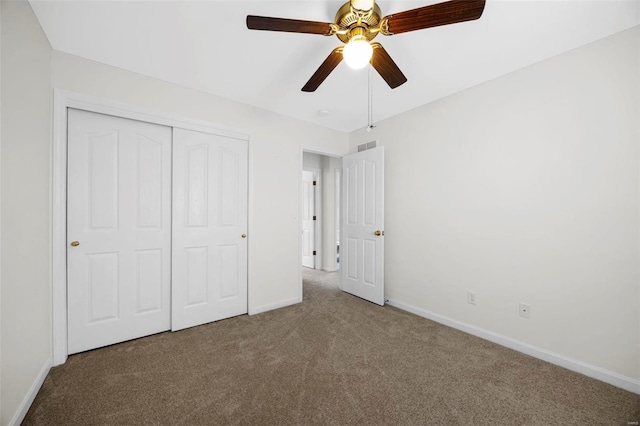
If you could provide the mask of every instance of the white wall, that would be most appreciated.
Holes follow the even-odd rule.
[[[51,95],[53,87],[124,103],[137,107],[208,122],[215,126],[249,134],[249,312],[257,312],[297,302],[299,286],[298,277],[299,242],[298,232],[300,152],[302,148],[342,155],[348,150],[348,135],[246,105],[52,50],[41,30],[27,2],[2,2],[2,97],[1,230],[1,258],[2,329],[1,424],[7,424],[24,407],[50,361],[51,349],[51,253],[50,249],[51,217],[50,197],[51,191]]]
[[[0,424],[2,424],[2,350],[2,317],[1,313],[2,299],[2,257],[1,248],[2,234],[1,230],[2,216],[2,204],[1,199],[2,175],[1,171],[2,155],[1,156],[2,149],[2,134],[1,130],[2,116],[2,83],[1,85],[2,77],[2,45],[1,41],[2,29],[2,7],[0,4]]]
[[[636,379],[640,378],[638,263],[639,212],[638,115],[638,32],[636,28],[378,124],[374,137],[387,149],[386,274],[388,296]],[[208,122],[250,134],[249,303],[254,312],[298,300],[298,233],[300,149],[343,155],[347,150],[347,135],[221,98],[61,53],[52,52],[27,2],[1,2],[0,12],[1,50],[0,217],[0,364],[0,425],[12,420],[51,359],[50,274],[50,106],[51,86]],[[532,304],[532,318],[527,321],[516,316],[519,300]],[[363,131],[351,135],[351,149],[373,136]],[[478,306],[466,305],[466,289],[478,292]]]
[[[385,279],[388,298],[634,379],[640,379],[639,252],[640,31],[637,27],[376,124],[374,136],[361,129],[350,136],[350,149],[375,138],[386,150]],[[523,319],[517,314],[520,301],[531,304],[531,319]],[[467,290],[477,292],[477,306],[466,303]]]
[[[334,157],[322,156],[323,174],[323,195],[324,199],[323,208],[323,236],[325,243],[323,246],[323,263],[322,268],[326,271],[336,271],[338,266],[336,262],[336,214],[335,210],[336,206],[336,195],[335,180],[335,169],[341,170],[342,159]]]
[[[322,160],[323,156],[319,154],[307,152],[303,152],[303,166],[307,168],[311,168],[322,169]]]
[[[3,2],[1,4],[1,99],[2,108],[1,127],[1,144],[2,156],[0,165],[2,202],[0,215],[1,289],[1,380],[0,424],[4,425],[20,418],[14,417],[29,402],[24,399],[40,375],[47,370],[51,352],[50,263],[50,135],[51,107],[50,64],[51,48],[27,2]]]
[[[222,128],[235,130],[250,135],[249,156],[249,312],[263,310],[285,303],[294,303],[298,297],[298,267],[299,257],[298,216],[300,201],[300,153],[302,148],[312,150],[342,154],[347,150],[348,135],[253,107],[63,53],[54,50],[52,58],[52,83],[54,87],[125,103],[136,106],[209,122]]]
[[[335,228],[336,224],[335,211],[335,170],[341,168],[342,159],[308,152],[303,152],[303,163],[304,167],[322,169],[322,214],[321,218],[322,222],[322,262],[321,269],[328,271],[333,271],[337,270],[336,255],[336,241]]]

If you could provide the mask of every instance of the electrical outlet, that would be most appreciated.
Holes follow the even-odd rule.
[[[524,318],[530,318],[531,311],[530,313],[530,311],[531,309],[529,304],[523,303],[521,302],[519,305],[519,315]]]
[[[468,291],[467,294],[467,300],[469,304],[476,304],[476,293],[474,292]]]

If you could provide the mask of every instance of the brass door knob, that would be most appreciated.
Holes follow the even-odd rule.
[[[375,236],[380,236],[382,235],[382,231],[378,230],[377,229],[374,233]]]
[[[248,236],[246,234],[242,234],[241,236],[242,238],[246,238]]]
[[[75,247],[79,246],[79,242],[78,241],[74,241],[69,244],[73,247]]]

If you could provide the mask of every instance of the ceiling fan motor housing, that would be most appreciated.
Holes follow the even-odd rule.
[[[351,30],[344,33],[341,32],[335,35],[344,43],[348,43],[352,36],[360,35],[370,41],[377,36],[378,31],[370,31],[369,28],[376,28],[381,20],[381,10],[376,3],[373,9],[366,11],[355,10],[351,8],[350,2],[346,2],[338,11],[335,18],[335,23],[342,29],[347,29]]]

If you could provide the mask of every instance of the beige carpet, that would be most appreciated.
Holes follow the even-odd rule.
[[[639,396],[390,307],[380,307],[338,291],[334,275],[305,270],[304,303],[251,317],[246,315],[174,333],[168,332],[72,356],[66,364],[52,369],[25,420],[24,425],[239,424],[264,425],[280,424],[367,425],[625,425],[640,418]]]

